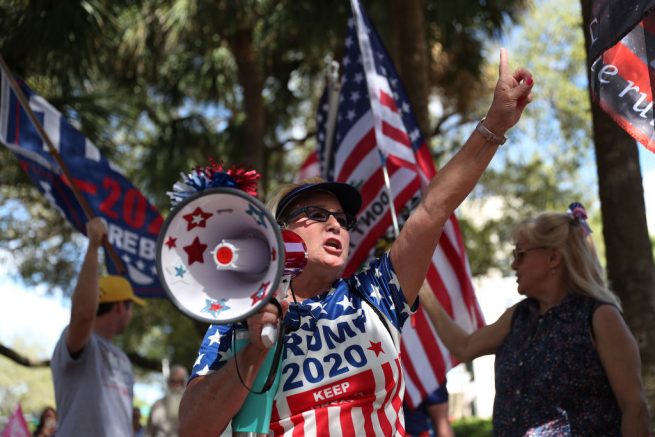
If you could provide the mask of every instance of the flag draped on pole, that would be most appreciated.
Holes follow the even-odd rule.
[[[341,87],[334,134],[329,135],[327,98],[322,98],[317,115],[320,169],[326,179],[349,183],[360,190],[364,201],[356,226],[351,232],[350,255],[344,274],[352,274],[367,260],[385,235],[393,238],[390,202],[403,220],[420,199],[421,191],[436,173],[429,151],[421,134],[394,66],[381,41],[358,2],[353,0],[353,17],[350,21],[342,67]],[[426,280],[427,284],[446,310],[460,326],[470,332],[485,324],[473,290],[464,246],[456,218],[452,216],[446,224],[438,247],[433,256]],[[402,358],[406,387],[407,400],[413,407],[443,383],[447,372],[456,362],[437,336],[425,312],[421,308],[406,325],[402,333]],[[389,175],[389,189],[385,186],[384,165]],[[325,143],[328,136],[334,139],[332,144]],[[313,163],[314,158],[310,156],[305,163]],[[314,175],[319,175],[317,167],[313,165]]]
[[[593,0],[591,7],[591,17],[588,32],[591,87],[593,98],[622,128],[651,151],[655,153],[655,114],[653,110],[653,90],[652,83],[655,78],[655,18],[652,13],[646,16],[655,6],[655,0]]]
[[[155,253],[156,239],[163,220],[156,208],[125,178],[120,169],[102,155],[95,145],[76,129],[53,107],[43,98],[33,93],[26,84],[19,82],[22,91],[29,100],[29,104],[72,176],[73,181],[67,178],[42,140],[10,84],[3,70],[0,85],[0,141],[15,154],[21,167],[53,206],[80,232],[86,233],[85,223],[87,219],[82,207],[75,197],[71,188],[73,183],[83,195],[94,215],[101,217],[106,221],[108,229],[108,240],[124,264],[126,270],[125,275],[138,295],[145,297],[160,297],[165,295],[158,279],[155,266]],[[117,273],[121,270],[106,256],[107,269],[111,273]]]

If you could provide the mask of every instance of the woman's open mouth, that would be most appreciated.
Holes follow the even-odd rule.
[[[340,254],[342,250],[342,245],[340,240],[334,238],[330,238],[324,241],[323,247],[330,253]]]

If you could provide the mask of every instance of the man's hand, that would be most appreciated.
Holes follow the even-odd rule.
[[[94,217],[86,223],[86,230],[89,246],[97,250],[102,244],[103,237],[107,235],[107,229],[102,219],[98,217]]]

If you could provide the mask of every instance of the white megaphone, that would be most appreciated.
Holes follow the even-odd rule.
[[[281,231],[274,218],[260,201],[241,190],[227,187],[205,189],[185,199],[176,205],[164,222],[157,241],[156,265],[161,283],[173,303],[183,312],[194,319],[209,323],[226,324],[245,320],[258,311],[280,290],[285,294],[291,278],[300,273],[306,264],[307,256],[305,244],[298,235],[290,231]],[[263,334],[273,342],[275,337],[268,327]]]
[[[274,297],[285,297],[291,279],[302,271],[307,261],[306,245],[297,234],[287,230],[280,231],[278,224],[262,203],[242,190],[225,187],[218,187],[202,190],[178,203],[164,222],[157,241],[156,266],[161,283],[172,301],[180,310],[192,318],[203,322],[225,324],[246,320]],[[270,350],[239,413],[231,420],[235,436],[262,436],[268,434],[273,401],[280,379],[282,342]],[[262,330],[262,340],[269,349],[278,339],[277,327],[267,324]],[[241,337],[242,332],[235,336],[233,347],[235,355],[250,340]]]

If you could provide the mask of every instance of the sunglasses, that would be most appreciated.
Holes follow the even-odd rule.
[[[539,247],[535,247],[524,249],[516,249],[512,250],[513,261],[518,263],[521,262],[525,255],[527,253],[534,250],[545,249],[549,248],[545,246],[537,246]]]
[[[287,221],[291,220],[303,214],[305,214],[308,219],[318,222],[327,222],[332,215],[335,218],[341,227],[347,230],[351,230],[355,225],[357,221],[356,216],[343,212],[333,212],[317,206],[306,206],[297,209],[290,213],[287,218]]]

